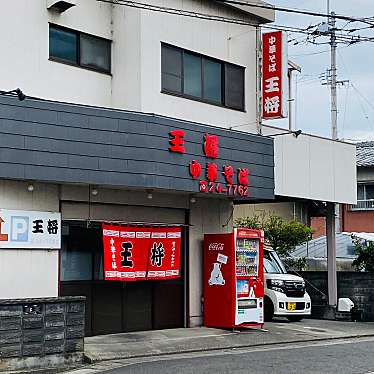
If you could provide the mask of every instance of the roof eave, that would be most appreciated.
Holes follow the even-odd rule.
[[[238,9],[250,15],[254,16],[257,20],[259,24],[266,23],[274,22],[275,20],[275,10],[266,8],[260,8],[255,6],[251,6],[250,3],[253,4],[254,2],[258,4],[259,5],[263,5],[271,7],[273,6],[261,0],[251,0],[251,2],[246,5],[233,4],[225,3],[221,1],[217,1],[222,4],[223,3],[227,6],[237,9]]]

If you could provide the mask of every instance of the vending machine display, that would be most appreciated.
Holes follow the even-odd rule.
[[[263,231],[240,228],[236,228],[233,233],[225,234],[207,234],[204,238],[204,322],[205,326],[213,327],[232,328],[252,326],[263,326],[264,275],[263,270],[263,244],[264,240]]]

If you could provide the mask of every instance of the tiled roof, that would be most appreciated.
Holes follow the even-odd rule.
[[[374,141],[369,141],[371,142],[367,142],[357,143],[356,148],[357,166],[366,167],[374,167]]]

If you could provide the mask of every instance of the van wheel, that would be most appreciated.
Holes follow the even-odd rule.
[[[271,322],[274,316],[274,307],[272,302],[270,298],[265,296],[264,303],[264,320],[267,322]]]
[[[287,319],[291,322],[298,322],[302,320],[304,318],[301,316],[287,316]]]

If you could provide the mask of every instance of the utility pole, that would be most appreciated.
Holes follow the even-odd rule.
[[[331,131],[333,141],[338,139],[337,128],[337,79],[336,58],[336,54],[337,46],[335,29],[336,27],[336,23],[335,12],[331,12],[331,16],[329,17],[330,33],[331,58],[331,126],[332,128]],[[329,8],[329,1],[328,6]]]
[[[330,12],[330,2],[331,1],[327,0],[327,4],[328,18],[327,23],[325,22],[322,23],[317,30],[317,34],[321,36],[327,36],[330,38],[331,58],[331,62],[330,69],[327,69],[326,73],[322,74],[320,77],[322,80],[322,85],[326,85],[330,86],[331,115],[331,137],[334,141],[338,139],[338,124],[337,95],[337,85],[343,85],[350,81],[344,80],[337,81],[337,46],[338,44],[336,34],[336,12]]]
[[[339,227],[339,205],[332,203],[327,203],[326,226],[327,259],[328,275],[328,302],[329,306],[337,306],[337,284],[336,261],[336,224],[337,222]],[[337,42],[336,41],[336,23],[335,12],[332,12],[330,17],[330,0],[327,0],[328,27],[330,34],[331,60],[330,73],[331,77],[331,135],[333,140],[337,140],[338,137],[337,132],[337,80],[336,57]]]

